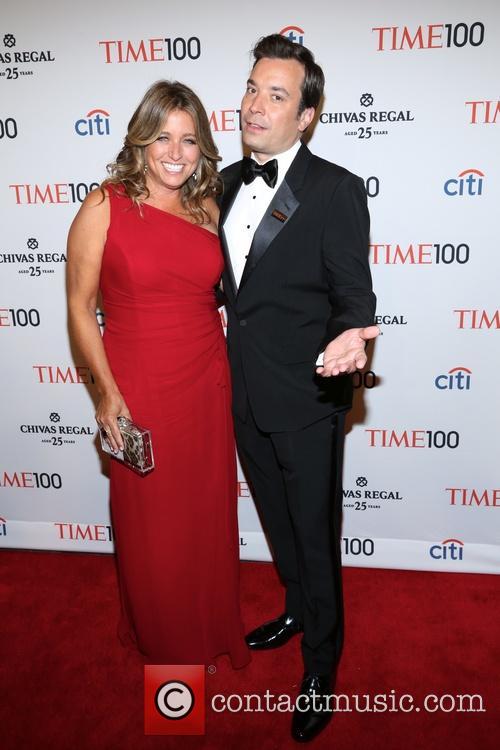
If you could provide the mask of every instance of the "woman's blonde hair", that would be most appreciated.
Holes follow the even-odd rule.
[[[210,217],[203,205],[204,198],[221,193],[222,182],[217,170],[217,163],[221,158],[214,142],[206,112],[199,98],[190,88],[179,82],[160,80],[148,89],[129,122],[124,144],[115,161],[107,165],[108,177],[101,186],[120,184],[133,202],[138,205],[150,195],[146,182],[146,172],[145,147],[154,142],[162,131],[165,120],[170,113],[176,110],[184,111],[191,116],[194,124],[196,140],[201,153],[199,163],[194,176],[190,177],[181,189],[181,199],[183,207],[200,224],[210,221]]]

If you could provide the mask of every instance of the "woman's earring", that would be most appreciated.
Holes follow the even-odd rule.
[[[195,171],[192,175],[192,178],[195,183],[197,182],[198,178],[198,176],[196,172]]]
[[[146,164],[145,163],[143,171],[145,175],[147,173],[148,169],[148,165]]]

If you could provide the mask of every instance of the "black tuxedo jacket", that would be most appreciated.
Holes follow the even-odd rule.
[[[363,181],[345,169],[313,155],[304,144],[300,149],[256,230],[240,284],[236,287],[224,230],[224,222],[241,184],[241,161],[223,169],[224,192],[220,201],[220,235],[225,258],[223,281],[228,321],[228,350],[232,371],[234,413],[245,421],[249,403],[258,427],[267,432],[298,430],[335,411],[349,408],[352,401],[352,384],[350,375],[322,379],[315,374],[315,360],[328,342],[347,329],[371,325],[374,319],[375,303],[368,261],[369,223],[366,195]]]

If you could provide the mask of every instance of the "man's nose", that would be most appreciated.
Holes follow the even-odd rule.
[[[252,99],[250,105],[250,110],[254,113],[264,113],[264,100],[262,94],[256,93]]]

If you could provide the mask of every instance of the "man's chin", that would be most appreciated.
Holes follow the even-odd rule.
[[[258,151],[264,146],[264,142],[263,136],[259,134],[254,132],[248,132],[245,128],[242,132],[243,143],[247,146],[253,150]]]

